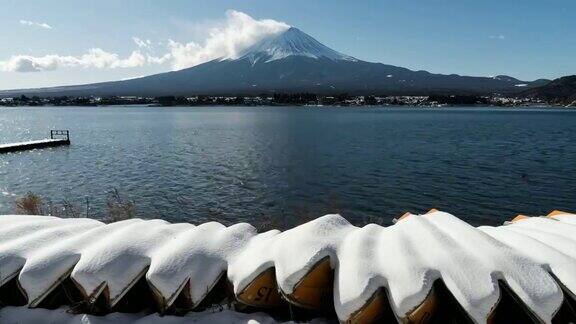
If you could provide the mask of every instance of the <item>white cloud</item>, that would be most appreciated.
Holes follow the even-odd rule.
[[[501,34],[499,35],[491,35],[490,38],[491,39],[505,40],[506,38],[506,36]]]
[[[147,60],[149,64],[156,64],[160,65],[165,63],[171,60],[172,58],[172,57],[171,53],[167,53],[162,56],[155,56],[149,55],[147,56]]]
[[[152,42],[148,39],[145,40],[135,36],[131,38],[137,46],[141,48],[150,49],[152,45]]]
[[[38,72],[55,70],[62,67],[69,67],[97,68],[101,69],[106,68],[129,68],[142,66],[147,63],[147,59],[140,51],[133,51],[129,57],[123,59],[117,54],[107,52],[99,48],[92,48],[87,53],[80,56],[70,56],[48,55],[37,57],[26,55],[20,55],[12,56],[8,61],[0,61],[0,71],[9,72]]]
[[[152,41],[134,36],[132,40],[139,49],[134,51],[127,58],[121,58],[118,54],[107,52],[99,48],[91,48],[87,53],[80,56],[64,56],[55,54],[42,56],[20,55],[14,55],[7,60],[0,62],[0,71],[9,72],[34,72],[55,70],[59,68],[74,68],[74,67],[103,69],[108,68],[130,68],[151,65],[171,64],[173,69],[180,69],[189,67],[218,58],[235,58],[245,49],[268,36],[287,30],[290,26],[282,22],[269,19],[257,20],[246,14],[235,10],[227,10],[225,19],[206,28],[204,33],[206,37],[204,41],[199,43],[195,42],[182,43],[172,40],[165,42],[158,42],[159,45],[165,44],[166,52],[159,54],[154,54]],[[39,26],[43,25],[28,21],[21,21],[22,25]]]
[[[46,23],[42,23],[26,20],[19,20],[19,23],[22,25],[28,26],[37,27],[45,29],[52,29],[52,26],[51,26]]]
[[[173,60],[173,65],[174,69],[180,69],[189,67],[218,58],[234,58],[243,50],[266,37],[272,35],[282,32],[289,28],[287,24],[270,19],[257,20],[246,14],[235,10],[227,10],[225,21],[209,29],[207,38],[202,45],[196,42],[182,43],[173,40],[169,40],[168,47]]]

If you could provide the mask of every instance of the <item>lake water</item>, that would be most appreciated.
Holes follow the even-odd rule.
[[[191,108],[112,107],[46,107],[42,108],[0,108],[0,143],[45,138],[51,129],[70,129],[72,146],[0,155],[0,214],[14,212],[14,199],[30,191],[56,202],[68,200],[82,207],[88,198],[90,215],[100,217],[105,214],[107,193],[114,187],[136,203],[138,216],[196,223],[213,220],[229,223],[241,221],[257,222],[263,219],[274,219],[284,223],[337,211],[354,223],[379,222],[386,225],[406,211],[423,212],[433,207],[447,211],[474,224],[498,224],[520,213],[540,215],[555,209],[576,210],[576,111],[544,109],[523,109],[455,108],[446,109],[386,108],[221,107]]]

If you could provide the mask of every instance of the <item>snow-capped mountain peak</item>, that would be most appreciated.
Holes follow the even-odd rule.
[[[473,93],[518,93],[524,89],[547,84],[548,80],[539,80],[532,82],[521,81],[507,76],[483,77],[464,77],[457,75],[434,74],[423,71],[415,71],[396,66],[359,60],[331,49],[296,28],[289,28],[256,43],[244,51],[230,57],[224,57],[178,71],[167,72],[130,80],[92,84],[41,89],[0,91],[0,97],[12,97],[24,94],[28,96],[107,96],[114,95],[137,96],[187,96],[204,94],[215,95],[259,95],[265,93],[292,93],[307,92],[321,94],[349,93],[354,94],[409,94],[418,95],[438,93],[468,94]]]
[[[325,58],[336,61],[338,60],[357,61],[355,58],[338,52],[326,46],[307,34],[294,27],[292,27],[281,33],[261,41],[250,47],[239,55],[239,59],[250,59],[253,64],[257,62],[269,62],[286,58],[292,56],[302,56],[316,59]]]

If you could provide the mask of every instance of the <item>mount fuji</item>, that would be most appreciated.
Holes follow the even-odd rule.
[[[250,47],[240,55],[239,60],[247,59],[254,64],[261,62],[267,63],[272,61],[285,59],[291,56],[304,57],[315,59],[328,59],[334,61],[359,61],[354,58],[338,52],[326,46],[307,34],[294,27],[290,27],[287,31],[281,33],[275,37],[270,37],[263,40]]]
[[[297,28],[291,27],[285,31],[262,40],[232,58],[220,58],[186,69],[127,80],[83,85],[33,89],[0,91],[0,96],[28,95],[49,96],[59,96],[63,95],[78,96],[94,95],[99,96],[124,95],[152,96],[173,95],[240,95],[303,92],[322,94],[348,93],[355,94],[417,95],[422,94],[471,94],[514,93],[545,84],[548,80],[522,81],[508,76],[486,77],[434,74],[424,71],[415,71],[400,67],[378,63],[366,62],[333,50]]]

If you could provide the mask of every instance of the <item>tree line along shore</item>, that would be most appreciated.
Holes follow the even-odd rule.
[[[495,96],[460,95],[397,96],[380,95],[356,96],[347,94],[327,95],[321,95],[310,93],[288,93],[282,94],[251,96],[211,96],[207,95],[189,96],[167,96],[155,97],[133,96],[121,96],[99,97],[95,96],[83,97],[64,96],[60,97],[42,97],[34,96],[30,97],[23,95],[18,97],[4,98],[0,99],[0,106],[8,107],[29,106],[102,106],[125,105],[176,106],[278,106],[287,105],[310,106],[409,106],[432,107],[455,106],[484,106],[507,107],[538,106],[558,106],[569,107],[576,106],[576,102],[566,104],[533,98],[519,97]]]

